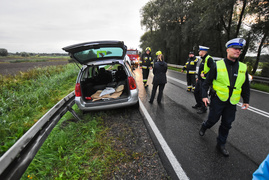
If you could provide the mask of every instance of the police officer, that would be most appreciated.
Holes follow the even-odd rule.
[[[187,72],[187,76],[186,74],[187,80],[187,91],[190,92],[193,90],[194,92],[196,81],[196,77],[195,79],[196,71],[196,67],[198,60],[199,59],[195,57],[194,52],[190,51],[192,52],[189,52],[189,57],[186,63],[181,72],[183,72],[185,69]]]
[[[201,114],[206,113],[207,109],[207,108],[203,102],[202,99],[202,85],[205,80],[208,73],[211,67],[212,68],[214,66],[214,62],[211,56],[209,55],[208,54],[209,47],[203,46],[199,46],[199,55],[202,59],[201,63],[200,64],[198,73],[198,77],[196,80],[196,85],[194,93],[195,98],[196,102],[196,105],[192,106],[192,108],[198,109],[200,110],[196,112],[199,114]]]
[[[145,87],[149,86],[147,85],[147,81],[150,69],[152,68],[153,64],[151,53],[151,49],[152,48],[148,47],[145,49],[145,53],[143,53],[141,57],[139,62],[140,66],[141,69],[142,67],[142,71],[143,79],[144,87]]]
[[[229,156],[229,152],[225,149],[226,140],[233,121],[235,120],[236,106],[240,99],[240,94],[243,98],[243,102],[242,109],[247,109],[249,106],[249,102],[250,90],[247,70],[247,66],[245,64],[238,61],[242,49],[246,42],[244,39],[236,38],[231,40],[226,43],[227,53],[227,57],[223,60],[217,61],[215,67],[211,68],[209,73],[203,86],[203,95],[202,95],[204,104],[206,105],[210,102],[207,97],[207,91],[210,85],[213,84],[213,90],[215,91],[215,95],[211,95],[210,111],[207,120],[203,123],[199,132],[200,135],[203,136],[206,130],[210,128],[217,123],[221,116],[221,122],[217,139],[217,149],[225,156]]]

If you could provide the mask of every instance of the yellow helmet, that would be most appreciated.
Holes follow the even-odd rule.
[[[148,47],[144,50],[146,51],[150,51],[151,53],[151,49],[152,48]]]
[[[157,51],[156,54],[157,55],[159,55],[163,53],[161,51]]]

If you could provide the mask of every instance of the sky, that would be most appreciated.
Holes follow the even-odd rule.
[[[150,0],[75,0],[0,0],[0,48],[6,49],[12,53],[21,52],[44,53],[65,53],[62,49],[63,47],[78,43],[102,40],[118,40],[123,41],[128,48],[135,48],[140,49],[139,45],[140,37],[144,34],[145,30],[141,26],[140,22],[141,18],[140,9]]]

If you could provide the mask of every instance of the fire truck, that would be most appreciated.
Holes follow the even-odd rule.
[[[131,61],[131,64],[133,68],[137,68],[139,63],[139,59],[140,59],[138,50],[136,49],[128,49],[127,51],[127,55],[128,55]]]

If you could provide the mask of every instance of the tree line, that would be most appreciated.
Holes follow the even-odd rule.
[[[269,4],[268,0],[222,0],[218,1],[214,0],[150,0],[141,10],[141,24],[147,31],[141,37],[140,42],[140,46],[143,50],[149,45],[152,49],[152,53],[161,50],[169,63],[180,64],[184,64],[188,56],[188,51],[193,51],[197,54],[199,44],[210,47],[209,53],[211,56],[222,57],[226,57],[226,50],[225,45],[227,41],[233,38],[240,37],[246,39],[247,43],[240,57],[240,61],[246,61],[245,55],[248,51],[257,54],[251,74],[255,74],[263,50],[268,49],[269,41],[269,23],[268,19],[269,13]]]

